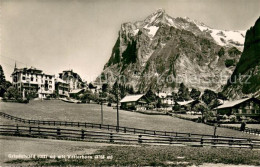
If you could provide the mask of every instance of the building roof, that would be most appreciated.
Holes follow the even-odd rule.
[[[67,83],[65,81],[60,78],[56,78],[56,82],[61,83]]]
[[[182,106],[182,105],[186,105],[191,103],[195,100],[188,100],[190,101],[177,102],[178,104]]]
[[[242,99],[233,101],[226,102],[223,104],[213,109],[220,109],[233,107],[250,99],[252,98],[246,98]]]
[[[144,96],[144,94],[141,94],[137,95],[128,95],[123,98],[120,102],[120,103],[125,102],[132,102],[137,101]]]
[[[68,93],[71,94],[76,94],[82,91],[83,90],[85,89],[74,89],[76,90],[72,90],[72,91]]]

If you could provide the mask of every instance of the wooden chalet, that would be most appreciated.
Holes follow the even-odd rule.
[[[238,100],[227,102],[219,106],[214,109],[218,114],[223,115],[228,115],[245,116],[254,117],[258,119],[260,119],[260,100],[256,98],[252,97],[250,98],[245,98]]]
[[[121,104],[121,108],[123,109],[130,110],[128,109],[132,110],[145,109],[149,102],[149,101],[144,94],[140,94],[136,95],[128,95],[123,98],[120,102]]]

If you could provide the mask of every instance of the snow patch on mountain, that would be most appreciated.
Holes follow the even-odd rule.
[[[153,37],[154,37],[156,33],[159,28],[160,27],[155,26],[151,26],[147,27],[147,24],[144,28],[148,30],[149,30],[148,34]]]
[[[245,35],[246,31],[238,31],[220,30],[211,28],[203,23],[200,22],[196,20],[193,20],[187,17],[183,17],[189,22],[190,22],[194,23],[202,32],[208,32],[211,36],[216,42],[218,44],[222,46],[234,46],[238,48],[241,52],[243,49],[243,47],[245,39]]]
[[[133,32],[134,36],[138,34],[139,30],[140,29],[137,29],[133,30],[134,34]]]
[[[211,35],[214,39],[219,45],[224,46],[228,44],[240,46],[244,46],[243,45],[245,38],[244,39],[245,34],[245,31],[224,31],[213,29],[210,30],[211,34],[210,32]]]

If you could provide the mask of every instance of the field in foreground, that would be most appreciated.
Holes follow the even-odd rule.
[[[94,104],[75,104],[67,103],[57,100],[50,100],[48,101],[32,101],[28,104],[9,103],[5,103],[1,102],[0,111],[15,116],[28,119],[43,120],[67,121],[100,123],[100,105]],[[173,131],[178,132],[193,133],[206,134],[213,135],[214,127],[203,124],[180,119],[164,115],[147,115],[128,111],[120,110],[120,126],[149,129],[154,130]],[[229,129],[223,128],[217,128],[217,135],[237,137],[243,137],[260,138],[259,136],[252,135]],[[104,110],[104,124],[116,125],[116,110],[110,107],[103,106]]]
[[[167,146],[122,145],[118,145],[97,143],[81,142],[57,140],[42,139],[38,139],[18,137],[2,136],[0,139],[0,143],[6,143],[3,147],[1,154],[1,160],[10,154],[19,154],[26,155],[30,154],[39,155],[47,155],[47,158],[14,159],[5,159],[4,163],[0,163],[1,165],[8,166],[29,166],[27,165],[36,166],[196,166],[200,165],[210,167],[214,166],[229,167],[233,164],[235,166],[242,165],[260,165],[259,154],[260,156],[260,150],[238,149],[217,148],[203,147],[189,147]],[[68,156],[75,155],[89,157],[93,157],[92,159],[70,158]],[[64,155],[64,158],[51,158],[50,155]]]

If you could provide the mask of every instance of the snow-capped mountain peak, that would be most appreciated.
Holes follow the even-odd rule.
[[[238,60],[241,54],[236,48],[242,43],[243,39],[243,34],[239,31],[232,31],[218,30],[210,27],[198,21],[187,18],[178,17],[174,18],[168,15],[163,9],[159,9],[142,21],[123,23],[119,32],[118,38],[113,48],[111,56],[109,60],[104,67],[104,75],[111,72],[116,75],[125,75],[127,79],[126,84],[133,85],[135,89],[143,91],[150,87],[155,87],[158,77],[162,79],[162,87],[169,88],[174,88],[178,87],[178,83],[170,83],[166,82],[169,76],[176,78],[185,79],[181,81],[187,86],[203,90],[209,88],[213,90],[220,90],[222,85],[226,84],[226,80],[220,80],[222,75],[229,77],[233,72],[235,64]],[[194,78],[191,76],[197,76],[199,82],[193,83],[189,82],[186,78]],[[232,59],[233,64],[226,66],[226,59]],[[208,81],[213,79],[213,83]],[[229,46],[237,46],[235,48]],[[239,43],[235,44],[237,40]]]
[[[212,28],[203,23],[196,20],[191,19],[188,17],[180,17],[174,18],[168,15],[165,11],[165,10],[160,8],[156,11],[150,15],[144,20],[142,21],[138,21],[134,23],[130,26],[132,30],[129,30],[131,34],[131,35],[136,36],[140,29],[144,29],[147,30],[147,34],[151,39],[152,40],[161,25],[166,25],[177,28],[178,29],[183,29],[192,32],[197,35],[198,34],[209,34],[209,38],[211,38],[219,45],[229,47],[237,47],[241,52],[243,49],[243,45],[245,38],[245,31],[220,30]]]

